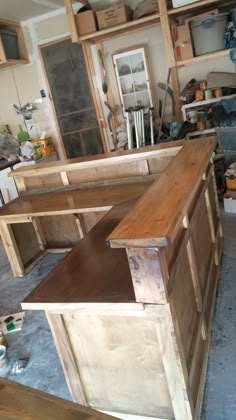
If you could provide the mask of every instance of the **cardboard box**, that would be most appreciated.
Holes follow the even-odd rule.
[[[224,198],[224,208],[225,212],[234,213],[236,213],[236,191],[234,190],[229,190],[225,193]]]
[[[194,57],[192,45],[190,32],[189,25],[185,24],[187,25],[183,25],[179,26],[175,25],[173,27],[173,36],[175,48],[176,58],[177,61],[181,61],[192,58]]]
[[[78,35],[78,36],[85,35],[87,34],[96,32],[98,28],[96,13],[92,10],[91,10],[86,11],[81,13],[77,13],[75,16],[75,21],[77,29]]]
[[[110,8],[97,12],[97,17],[98,25],[99,29],[103,29],[121,24],[122,24],[131,20],[132,18],[132,10],[127,6],[123,4],[121,5]]]
[[[32,142],[35,148],[35,152],[36,156],[40,157],[43,156],[48,156],[54,153],[55,153],[55,148],[51,137],[48,137],[48,138],[37,140],[33,140]]]
[[[232,164],[231,164],[227,170],[224,175],[225,177],[226,184],[227,190],[236,190],[236,162]]]

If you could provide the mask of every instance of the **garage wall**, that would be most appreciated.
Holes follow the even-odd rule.
[[[64,9],[36,18],[26,21],[22,23],[30,58],[30,64],[13,68],[14,76],[19,90],[20,100],[23,105],[27,102],[31,102],[40,97],[40,89],[44,89],[47,93],[47,87],[39,57],[38,50],[38,46],[64,37],[69,35],[69,30]],[[156,26],[142,31],[104,41],[105,63],[107,69],[109,82],[112,87],[112,91],[115,103],[120,104],[119,97],[111,55],[119,50],[144,44],[147,46],[152,79],[154,83],[156,98],[163,98],[163,92],[157,89],[157,83],[166,81],[168,67],[167,63],[163,37],[160,26]],[[0,70],[0,92],[1,96],[0,107],[0,122],[4,122],[9,124],[14,135],[18,133],[18,125],[23,121],[15,113],[12,108],[13,103],[18,104],[18,99],[13,80],[12,69]],[[200,79],[205,78],[208,71],[224,71],[235,72],[234,66],[228,57],[223,58],[180,69],[179,71],[181,88],[192,78]],[[60,158],[64,158],[60,145],[59,137],[49,98],[48,97],[38,104],[40,109],[34,113],[34,117],[39,128],[39,131],[44,131],[53,136]],[[100,68],[98,64],[96,49],[92,47],[93,56],[96,73],[94,80],[94,85],[99,89],[102,104],[106,98],[102,94]],[[91,1],[96,9],[100,9],[102,4],[100,0]],[[167,101],[167,119],[170,119],[171,103]],[[123,121],[123,115],[119,114],[119,122]],[[110,3],[106,0],[106,4],[113,4],[114,0],[110,0]],[[108,113],[104,106],[104,114]]]

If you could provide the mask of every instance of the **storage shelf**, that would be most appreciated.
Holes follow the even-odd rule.
[[[190,65],[195,64],[206,61],[216,59],[222,57],[228,56],[229,54],[230,49],[224,49],[226,50],[222,50],[206,54],[195,57],[185,60],[181,61],[177,61],[176,63],[178,67]]]
[[[182,110],[185,110],[197,107],[208,105],[219,102],[220,100],[225,99],[230,99],[235,97],[236,99],[236,94],[232,94],[234,95],[221,96],[223,97],[208,99],[210,100],[206,100],[195,102],[191,102],[193,103],[187,104],[182,106]]]
[[[199,9],[202,11],[209,9],[214,6],[215,7],[226,7],[235,4],[235,0],[230,0],[222,2],[223,1],[217,0],[202,0],[195,3],[191,3],[187,5],[180,7],[168,10],[168,15],[172,16],[175,15],[182,15],[193,12],[193,13]]]
[[[209,134],[215,133],[216,131],[216,129],[214,128],[211,129],[199,130],[192,132],[188,133],[188,136],[191,137],[198,135]]]
[[[78,37],[78,42],[92,41],[90,42],[95,41],[103,39],[109,37],[113,36],[124,35],[124,34],[134,30],[138,30],[150,25],[151,23],[156,24],[160,19],[160,15],[158,14],[154,14],[140,19],[128,22],[127,22],[123,24],[97,31],[97,32]]]
[[[9,59],[5,62],[0,63],[0,70],[5,69],[3,68],[8,68],[12,66],[16,66],[26,64],[30,63],[29,62],[29,60],[25,60],[21,59],[17,60],[13,59]]]

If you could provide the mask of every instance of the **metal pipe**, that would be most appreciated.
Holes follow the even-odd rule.
[[[132,129],[132,118],[131,111],[132,110],[129,109],[125,110],[126,114],[127,133],[128,141],[128,148],[130,151],[133,147]]]
[[[139,140],[138,125],[136,110],[134,108],[133,110],[133,114],[135,129],[136,143],[136,147],[139,148],[140,146]]]
[[[142,107],[141,112],[141,118],[142,134],[142,143],[144,147],[145,145],[145,133],[144,118],[144,110]]]
[[[154,145],[154,137],[153,122],[153,108],[149,108],[150,120],[150,127],[151,141],[151,145]]]

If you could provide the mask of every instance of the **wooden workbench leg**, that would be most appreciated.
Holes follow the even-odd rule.
[[[25,271],[23,262],[16,242],[12,229],[11,225],[6,223],[2,220],[0,223],[0,229],[2,240],[12,271],[14,276],[17,277],[21,277],[23,276]]]
[[[46,241],[44,237],[40,222],[38,217],[33,217],[32,220],[33,225],[37,238],[40,250],[45,250],[46,246]]]
[[[73,401],[84,406],[88,406],[79,373],[74,356],[69,337],[63,319],[62,315],[54,313],[45,312],[47,317],[48,322],[51,330],[54,341],[62,366],[67,383],[69,389],[72,397]]]

